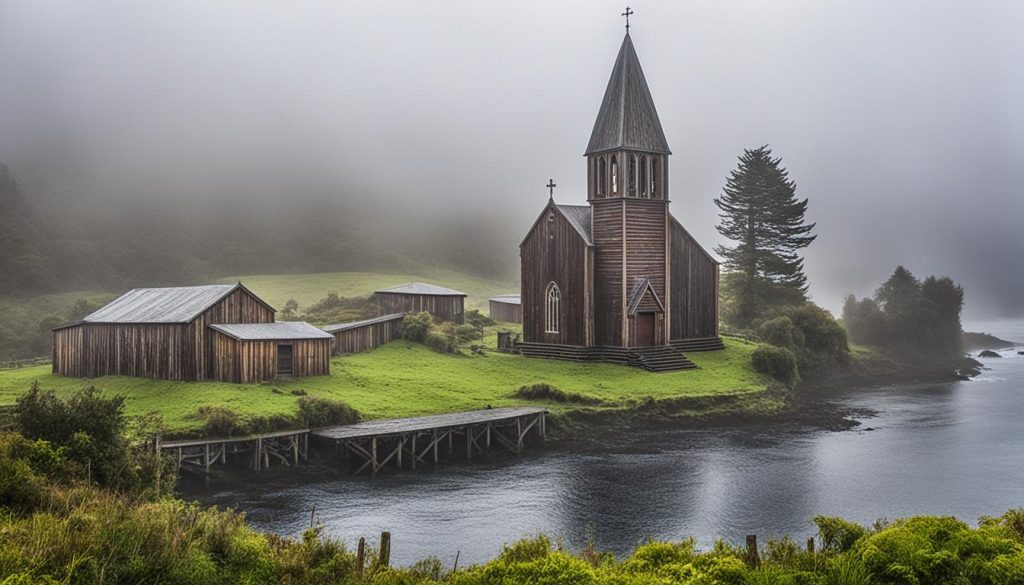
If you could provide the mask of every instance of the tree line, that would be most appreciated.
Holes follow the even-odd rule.
[[[714,200],[721,213],[717,231],[731,242],[715,249],[723,259],[721,315],[725,330],[759,339],[766,344],[754,353],[754,367],[793,387],[803,375],[827,373],[850,362],[849,342],[897,349],[904,354],[944,360],[962,355],[960,315],[963,307],[964,290],[949,278],[932,276],[920,281],[901,265],[872,297],[859,300],[852,296],[846,299],[841,322],[808,299],[808,281],[801,252],[816,240],[815,224],[805,221],[809,199],[796,196],[796,183],[768,146],[745,150],[727,179],[721,195]]]

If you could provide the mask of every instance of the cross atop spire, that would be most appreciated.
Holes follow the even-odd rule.
[[[628,5],[625,10],[621,15],[625,17],[625,25],[626,33],[628,34],[630,26],[629,21],[629,17],[634,13]]]
[[[549,198],[553,198],[553,189],[557,186],[553,181],[553,179],[549,179],[549,183],[545,186],[549,188]]]

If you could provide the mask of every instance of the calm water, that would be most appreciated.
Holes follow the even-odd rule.
[[[458,550],[462,562],[480,562],[496,555],[503,543],[541,531],[563,538],[576,549],[583,543],[592,524],[599,548],[623,554],[648,537],[676,539],[692,534],[705,544],[718,537],[739,541],[748,533],[806,536],[814,532],[808,520],[816,514],[833,514],[864,522],[914,514],[953,514],[969,521],[1024,504],[1024,359],[1011,350],[1003,359],[984,360],[988,370],[971,382],[863,389],[827,399],[863,423],[854,431],[828,431],[801,423],[767,424],[740,428],[650,429],[619,432],[602,444],[586,441],[531,450],[523,455],[482,463],[443,465],[436,470],[361,480],[321,473],[313,477],[276,477],[270,481],[188,488],[184,496],[244,510],[257,527],[295,536],[308,526],[311,507],[332,536],[353,543],[361,534],[372,538],[383,529],[393,532],[393,560],[404,564],[432,554],[450,564]],[[992,332],[1014,338],[1011,330],[989,327]]]

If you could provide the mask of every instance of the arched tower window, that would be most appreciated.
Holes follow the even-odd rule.
[[[649,198],[649,187],[647,161],[648,163],[647,156],[641,156],[639,163],[639,169],[640,175],[639,179],[640,189],[640,196],[643,198]]]
[[[596,188],[597,196],[600,197],[604,197],[606,188],[607,174],[607,166],[605,157],[601,156],[598,161],[598,172]]]
[[[612,155],[610,164],[611,182],[610,193],[614,195],[619,193],[619,186],[617,157]]]
[[[637,197],[637,160],[636,156],[629,155],[628,160],[628,178],[627,183],[628,187],[628,196]]]
[[[547,287],[546,292],[545,315],[545,331],[548,333],[559,333],[560,297],[560,291],[556,283],[552,281]]]
[[[660,180],[658,158],[656,157],[652,157],[651,162],[651,167],[650,188],[651,198],[660,198]]]

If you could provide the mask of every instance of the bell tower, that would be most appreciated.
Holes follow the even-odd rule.
[[[592,208],[592,230],[595,249],[594,267],[595,345],[634,347],[668,344],[669,339],[670,307],[669,214],[668,158],[671,154],[649,89],[626,25],[627,31],[619,50],[586,151],[589,202]]]

